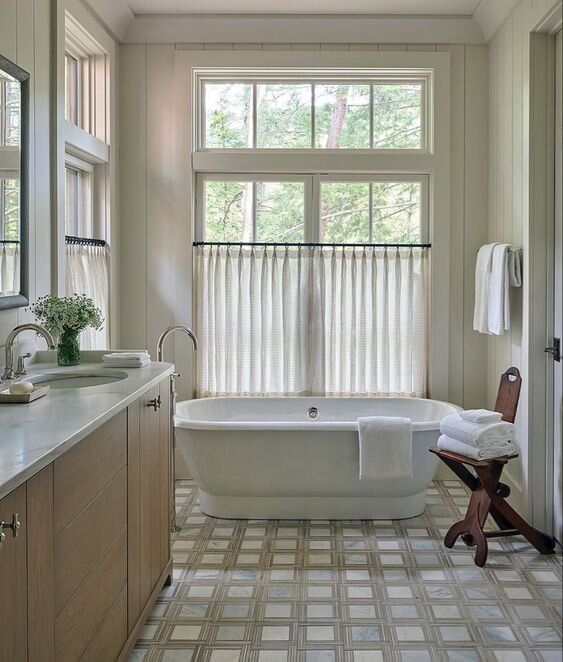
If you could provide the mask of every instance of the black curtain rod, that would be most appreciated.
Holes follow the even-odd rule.
[[[331,243],[309,242],[294,243],[292,242],[216,242],[198,241],[193,243],[193,247],[202,246],[235,246],[242,247],[246,246],[251,247],[358,247],[356,248],[369,247],[415,248],[431,248],[431,243],[409,243],[405,244],[395,243]]]
[[[0,240],[0,244],[19,244],[22,243],[18,240]]]
[[[107,244],[106,240],[91,238],[87,238],[67,235],[65,238],[65,243],[68,244],[78,245],[99,246],[106,246]]]

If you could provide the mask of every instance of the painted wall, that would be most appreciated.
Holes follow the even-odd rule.
[[[174,44],[133,44],[120,46],[120,74],[121,86],[120,109],[120,302],[120,346],[146,348],[153,351],[159,334],[166,325],[175,322],[191,323],[191,230],[187,223],[174,228],[174,176],[175,142],[173,132]],[[486,368],[486,341],[472,330],[474,263],[477,249],[487,239],[487,46],[454,44],[360,44],[231,44],[181,44],[182,49],[257,50],[279,49],[290,50],[377,50],[448,51],[451,55],[452,75],[451,86],[452,108],[451,151],[451,313],[449,375],[450,401],[469,406],[483,405]],[[183,338],[177,338],[175,360],[183,376],[191,374],[191,355]],[[183,379],[178,384],[181,397],[189,392],[189,380]]]
[[[30,98],[31,102],[30,121],[30,239],[30,300],[50,292],[51,282],[51,231],[50,122],[51,118],[50,97],[51,78],[50,63],[51,37],[50,28],[50,0],[0,0],[0,53],[30,73]],[[30,320],[30,314],[23,308],[0,311],[0,348],[4,343],[7,335],[11,329],[19,323]]]
[[[517,442],[522,456],[508,465],[506,473],[511,483],[514,502],[534,517],[537,526],[543,526],[539,513],[534,511],[531,483],[535,454],[537,466],[539,454],[544,452],[545,439],[534,433],[541,421],[533,420],[532,398],[541,399],[545,387],[544,354],[545,339],[537,336],[533,328],[540,320],[534,319],[534,304],[547,296],[546,284],[529,278],[535,264],[547,264],[549,241],[538,234],[539,226],[546,223],[546,219],[530,213],[531,135],[530,99],[539,81],[531,73],[531,58],[536,42],[531,37],[532,32],[539,29],[544,18],[561,4],[552,0],[523,0],[513,10],[489,44],[489,119],[490,123],[488,241],[508,242],[523,249],[523,288],[512,291],[512,330],[503,336],[487,338],[487,387],[489,406],[494,404],[500,374],[510,365],[516,365],[522,373],[523,383],[517,419]],[[541,504],[545,476],[540,474],[535,492],[537,504]],[[539,121],[539,131],[546,131],[546,118]]]

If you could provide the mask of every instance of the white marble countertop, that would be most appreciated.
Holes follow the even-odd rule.
[[[118,371],[128,373],[126,378],[106,384],[81,388],[51,388],[46,396],[28,404],[0,404],[0,499],[19,486],[113,416],[128,406],[147,390],[161,381],[174,371],[174,364],[154,362],[145,367],[132,369],[122,368],[107,369],[109,373]],[[105,371],[96,353],[88,353],[87,360],[72,368],[60,368],[53,362],[54,352],[39,352],[40,361],[28,366],[31,377],[47,372],[68,371],[72,372],[93,370],[98,373]],[[9,383],[3,382],[1,388],[8,387]]]

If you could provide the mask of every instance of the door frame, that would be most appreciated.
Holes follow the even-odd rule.
[[[552,361],[543,351],[549,344],[553,327],[553,243],[555,220],[554,104],[555,100],[555,36],[562,24],[562,12],[560,6],[542,19],[530,34],[529,109],[529,261],[529,303],[527,319],[528,331],[527,359],[528,363],[528,448],[527,459],[529,482],[527,489],[528,512],[534,526],[546,531],[552,527],[553,492],[552,440],[553,401],[552,392]],[[545,291],[545,297],[536,295]]]

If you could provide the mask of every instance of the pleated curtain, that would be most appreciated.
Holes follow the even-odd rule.
[[[80,349],[108,349],[110,345],[109,340],[109,250],[107,246],[97,246],[74,244],[66,244],[66,293],[68,297],[76,294],[89,296],[101,311],[105,321],[102,330],[86,329],[80,334]]]
[[[7,296],[19,294],[20,290],[20,245],[16,243],[0,243],[0,296]]]
[[[371,396],[375,395],[426,396],[427,348],[427,250],[423,248],[367,247],[237,247],[201,246],[196,248],[197,328],[200,341],[197,390],[200,397],[224,395],[286,395]]]

